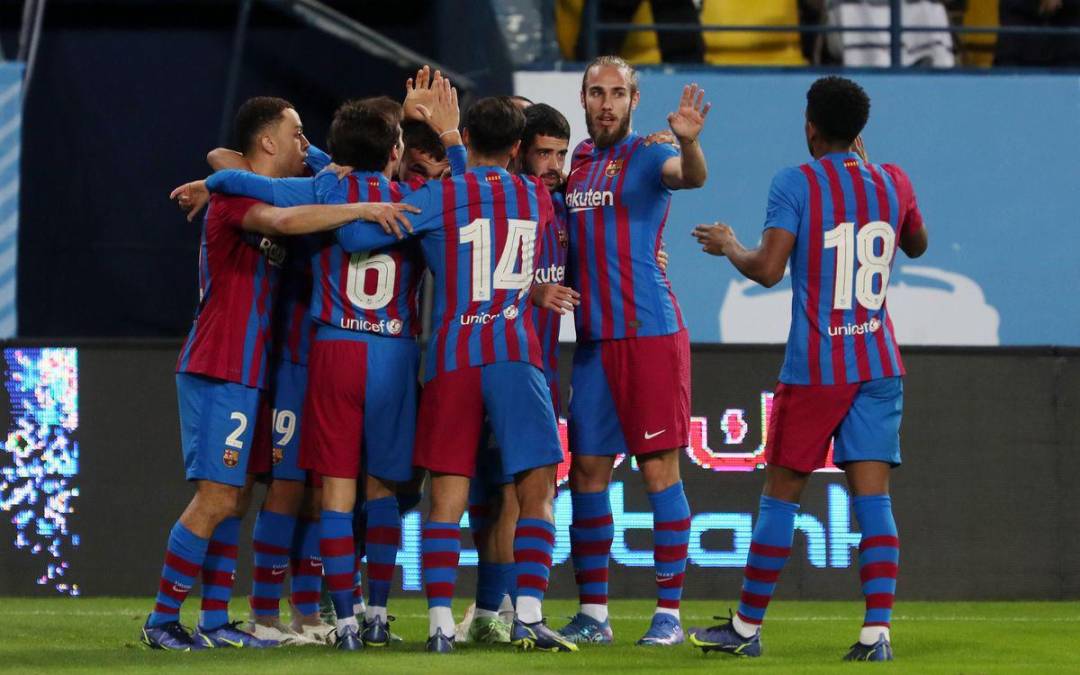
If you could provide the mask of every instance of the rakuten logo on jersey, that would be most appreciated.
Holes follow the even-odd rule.
[[[614,205],[614,195],[613,191],[607,190],[602,191],[598,190],[587,190],[585,191],[577,190],[567,194],[565,199],[567,208],[570,213]]]
[[[367,332],[380,334],[399,335],[402,331],[403,327],[403,323],[400,319],[383,320],[372,322],[365,319],[349,319],[343,318],[340,323],[341,327],[348,330]]]
[[[537,269],[534,276],[534,283],[539,284],[545,284],[552,283],[556,284],[564,282],[565,276],[565,266],[552,265],[548,267]]]
[[[881,327],[881,320],[875,317],[865,322],[857,324],[847,324],[840,326],[830,326],[828,330],[829,336],[833,337],[837,336],[860,335],[871,333],[876,333]]]
[[[514,320],[519,314],[519,308],[515,305],[509,305],[500,312],[469,315],[463,315],[459,316],[459,322],[461,326],[480,325],[486,325],[501,317],[507,320]]]

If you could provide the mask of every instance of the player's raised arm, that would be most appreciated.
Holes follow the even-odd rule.
[[[707,177],[707,167],[705,157],[698,138],[712,104],[704,102],[704,90],[691,83],[684,88],[677,110],[668,115],[668,122],[672,132],[678,140],[681,150],[679,156],[668,159],[662,166],[662,181],[668,187],[674,189],[696,188],[704,185]]]
[[[216,172],[206,180],[206,188],[213,193],[222,193],[249,197],[276,206],[284,207],[316,204],[314,178],[272,178],[250,172],[230,169]]]
[[[909,258],[917,258],[924,254],[928,247],[928,233],[909,177],[899,166],[892,164],[885,164],[880,167],[891,177],[896,188],[904,220],[899,225],[899,246]]]

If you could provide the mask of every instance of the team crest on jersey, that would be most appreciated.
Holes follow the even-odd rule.
[[[228,468],[235,468],[239,463],[239,451],[231,448],[225,448],[223,455],[223,464]]]
[[[613,177],[619,174],[623,168],[624,160],[622,159],[610,160],[605,170],[605,175],[608,177]]]
[[[403,328],[403,322],[398,319],[392,319],[387,322],[387,332],[392,335],[397,335],[401,333]]]
[[[507,320],[511,320],[515,319],[518,315],[519,311],[517,305],[510,305],[505,308],[502,313]]]
[[[559,246],[563,248],[568,248],[568,234],[567,230],[563,229],[558,229],[556,234]]]
[[[275,465],[279,464],[284,458],[284,449],[279,447],[274,447],[272,450],[272,464]]]

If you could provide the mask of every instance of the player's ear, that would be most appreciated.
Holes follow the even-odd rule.
[[[631,110],[635,110],[638,105],[640,98],[640,91],[635,89],[631,96]]]
[[[273,137],[269,134],[260,135],[259,142],[260,148],[269,155],[275,155],[277,149]]]
[[[581,106],[584,110],[586,107],[585,96],[585,92],[584,88],[583,88],[580,93],[580,100]]]
[[[464,145],[468,148],[470,144],[470,137],[469,130],[466,126],[462,131],[462,141]]]
[[[515,141],[514,145],[511,147],[510,154],[511,159],[518,157],[521,145],[521,141]]]

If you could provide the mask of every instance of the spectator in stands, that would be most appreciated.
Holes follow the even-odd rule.
[[[810,5],[817,4],[819,12],[824,12],[827,24],[838,26],[880,26],[883,30],[877,31],[828,33],[823,42],[829,56],[822,55],[816,62],[839,62],[847,66],[872,66],[887,67],[891,65],[890,41],[891,7],[889,2],[881,0],[806,0]],[[946,6],[942,0],[902,0],[901,20],[904,27],[941,27],[941,32],[906,32],[902,34],[901,66],[912,66],[948,68],[956,65]]]
[[[1004,33],[999,35],[994,61],[994,66],[1019,66],[1074,67],[1080,66],[1080,35],[1025,35]],[[1001,27],[1017,26],[1080,27],[1080,0],[1001,0],[998,8]]]
[[[657,35],[662,59],[666,63],[703,63],[705,50],[703,37],[700,31],[658,31]],[[661,23],[700,24],[699,12],[693,0],[650,0],[654,22]],[[630,23],[643,0],[585,0],[599,3],[597,18],[600,23]],[[598,54],[620,54],[626,37],[626,31],[601,31],[597,36]],[[584,45],[587,38],[586,31],[581,30],[577,45],[577,58],[584,61],[596,55],[586,55]]]

